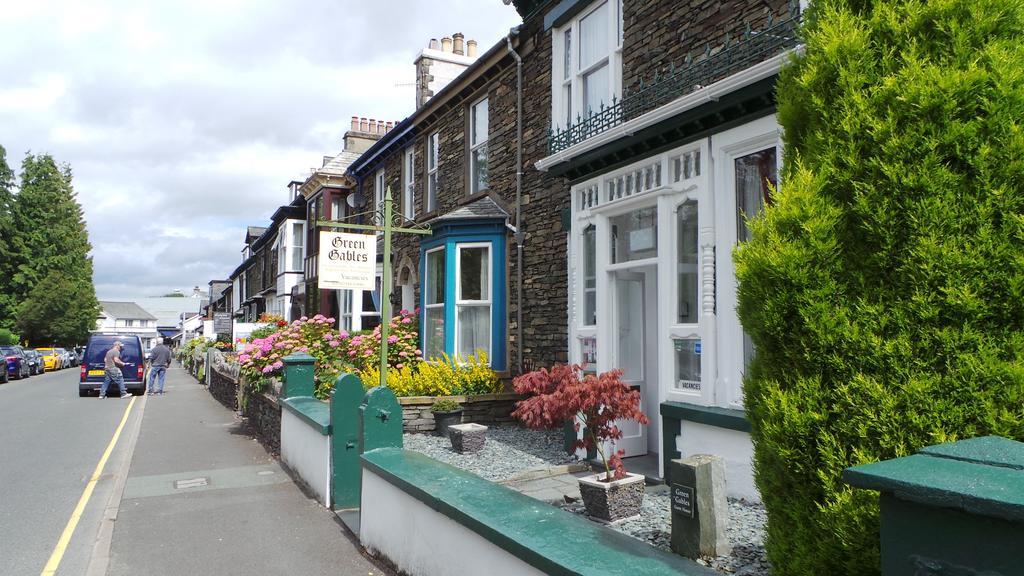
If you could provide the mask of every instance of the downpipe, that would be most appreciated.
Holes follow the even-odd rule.
[[[521,193],[522,188],[522,58],[512,46],[512,36],[518,36],[521,27],[517,26],[511,29],[506,39],[508,53],[516,60],[517,78],[516,92],[517,98],[516,127],[516,182],[515,205],[515,232],[514,237],[517,249],[516,262],[517,326],[517,374],[523,374],[523,325],[522,321],[523,291],[523,246],[525,236],[522,225]]]

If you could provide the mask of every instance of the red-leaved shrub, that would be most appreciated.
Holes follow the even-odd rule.
[[[622,370],[614,370],[597,375],[584,373],[582,365],[556,365],[550,369],[542,369],[524,374],[514,379],[513,385],[517,393],[531,396],[519,402],[512,414],[529,428],[540,429],[558,429],[571,419],[578,434],[582,422],[584,434],[576,439],[573,449],[597,450],[605,466],[605,481],[623,478],[626,472],[621,460],[624,450],[618,450],[610,458],[605,455],[604,444],[621,438],[622,432],[615,424],[616,420],[634,420],[645,425],[649,423],[648,417],[639,410],[640,393],[622,382]]]

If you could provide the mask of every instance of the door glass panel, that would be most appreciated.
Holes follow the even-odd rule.
[[[615,263],[657,257],[657,207],[648,207],[610,218],[611,230],[611,247],[612,263]]]
[[[616,285],[618,361],[618,367],[623,370],[623,379],[634,382],[643,380],[644,351],[644,283],[642,279],[627,277],[616,279]]]
[[[677,257],[677,324],[689,324],[698,322],[699,298],[699,238],[697,201],[687,201],[679,207],[677,213],[677,228],[678,234]]]

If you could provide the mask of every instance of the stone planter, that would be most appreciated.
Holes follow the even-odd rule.
[[[594,519],[609,523],[614,523],[639,516],[645,490],[645,476],[638,474],[627,473],[625,478],[608,482],[601,481],[605,473],[598,474],[579,478],[580,493],[584,503],[587,515]]]
[[[454,425],[460,424],[462,419],[463,409],[447,412],[433,412],[433,415],[435,423],[435,434],[439,436],[448,436],[448,427]]]
[[[487,427],[479,424],[471,423],[463,424],[453,425],[448,428],[449,436],[454,450],[461,454],[479,452],[484,446],[486,438]]]

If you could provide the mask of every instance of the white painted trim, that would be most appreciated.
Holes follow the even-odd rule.
[[[630,136],[639,131],[708,102],[715,101],[737,90],[777,74],[783,64],[795,54],[803,51],[801,47],[780,54],[703,88],[686,95],[641,116],[605,131],[571,147],[537,161],[534,166],[541,171],[547,171],[552,167],[619,139]]]
[[[468,242],[455,244],[455,290],[454,315],[455,325],[453,357],[457,356],[460,348],[459,333],[459,306],[487,307],[488,311],[489,323],[487,356],[491,359],[494,346],[493,337],[494,317],[493,294],[493,269],[495,264],[493,260],[494,252],[491,242]],[[461,250],[474,248],[487,248],[487,292],[488,298],[484,300],[465,300],[461,298]]]

